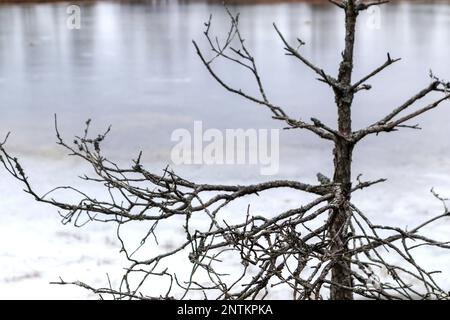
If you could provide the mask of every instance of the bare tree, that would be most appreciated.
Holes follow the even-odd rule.
[[[23,183],[26,191],[38,201],[58,207],[65,223],[73,222],[78,227],[83,217],[90,221],[117,222],[117,236],[130,263],[118,288],[94,288],[82,282],[67,282],[61,279],[57,284],[75,284],[99,294],[109,294],[118,299],[155,299],[184,298],[193,292],[201,292],[206,298],[227,299],[261,299],[267,296],[273,287],[281,286],[290,291],[293,299],[351,299],[358,298],[381,299],[449,299],[449,293],[434,280],[435,271],[427,271],[414,256],[415,249],[423,246],[450,249],[450,244],[432,239],[422,233],[424,228],[450,215],[445,199],[433,191],[433,195],[443,204],[443,212],[409,230],[383,225],[375,225],[351,200],[352,193],[386,180],[361,181],[360,177],[352,178],[352,155],[355,145],[369,135],[395,131],[404,128],[419,129],[419,125],[410,125],[409,121],[437,107],[450,98],[449,84],[430,73],[431,82],[383,118],[364,128],[353,130],[351,112],[355,94],[372,88],[367,82],[386,68],[400,60],[387,55],[386,62],[358,81],[352,80],[357,17],[360,13],[371,6],[383,4],[388,1],[329,0],[345,13],[345,48],[336,78],[331,75],[304,56],[299,49],[306,43],[299,39],[295,45],[289,42],[274,23],[274,28],[284,46],[287,55],[297,59],[316,74],[334,93],[338,119],[336,129],[315,118],[305,121],[289,116],[282,107],[274,103],[268,98],[254,58],[239,29],[239,16],[227,11],[232,22],[223,42],[211,35],[212,17],[205,25],[205,38],[212,52],[211,58],[206,56],[194,40],[194,46],[203,64],[216,81],[227,90],[270,110],[273,118],[282,122],[286,129],[303,129],[333,143],[334,173],[332,180],[318,173],[319,184],[312,185],[296,181],[280,180],[248,185],[222,185],[194,183],[167,168],[159,175],[147,171],[141,163],[141,153],[129,167],[122,167],[104,157],[101,151],[101,144],[109,130],[95,137],[89,135],[89,120],[83,135],[75,138],[73,145],[64,141],[55,123],[58,144],[75,156],[90,164],[96,173],[93,177],[85,175],[83,179],[90,182],[103,184],[110,198],[106,200],[99,200],[71,186],[57,188],[43,195],[35,191],[18,160],[6,151],[4,141],[0,146],[0,160],[11,175]],[[185,241],[175,248],[144,259],[137,259],[127,248],[121,236],[120,227],[132,221],[152,222],[140,246],[150,237],[157,239],[159,222],[175,220],[181,217],[184,221]],[[223,213],[230,204],[246,197],[279,188],[285,188],[314,195],[313,201],[287,211],[266,215],[254,214],[249,204],[247,211],[238,213],[244,218],[238,223],[230,223]],[[237,64],[252,75],[259,90],[258,96],[252,95],[226,82],[214,69],[216,59],[224,59]],[[190,276],[184,282],[164,264],[165,260],[176,255],[186,256],[191,266]],[[168,278],[166,294],[152,295],[141,290],[146,282],[151,282],[154,277]],[[81,196],[79,203],[68,203],[54,199],[52,194],[61,189],[70,190]],[[241,262],[240,269],[231,274],[223,274],[221,259],[236,256]],[[412,109],[427,96],[434,96],[434,102]],[[208,223],[199,226],[192,222],[199,217]],[[392,264],[385,254],[396,256],[397,262]],[[139,277],[139,281],[131,281],[131,277]],[[204,276],[200,282],[197,277],[200,273]]]

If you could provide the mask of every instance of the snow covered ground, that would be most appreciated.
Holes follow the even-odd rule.
[[[51,285],[50,281],[57,281],[60,277],[67,281],[79,280],[98,287],[108,286],[108,275],[114,287],[120,279],[122,268],[127,266],[116,237],[116,230],[113,224],[90,223],[81,228],[62,224],[55,208],[36,203],[33,199],[21,191],[21,186],[1,170],[0,193],[2,197],[0,221],[0,268],[2,272],[0,283],[0,298],[61,299],[97,298],[92,294],[76,287]],[[434,171],[421,169],[419,159],[411,160],[387,168],[384,163],[378,162],[380,177],[373,174],[365,178],[389,177],[390,181],[355,194],[354,200],[375,222],[403,227],[411,227],[430,216],[442,211],[441,205],[428,191],[433,186],[443,195],[450,194],[450,175],[443,175],[442,164],[448,169],[450,165],[446,160]],[[77,175],[87,171],[83,164],[56,152],[53,156],[34,156],[20,155],[33,184],[43,193],[55,186],[72,184],[81,186],[90,193],[100,195],[104,192],[101,188],[79,183]],[[182,173],[201,181],[219,181],[225,183],[235,182],[244,184],[259,179],[254,170],[237,167],[215,166],[199,168],[180,168]],[[282,148],[282,162],[290,162],[289,166],[283,165],[279,177],[290,177],[301,181],[314,182],[314,172],[308,172],[309,168],[317,166],[325,167],[327,162],[305,157],[300,159],[302,164],[297,167],[292,164],[296,149]],[[256,201],[251,200],[253,210],[264,212],[281,211],[297,205],[297,194],[278,191]],[[450,265],[450,252],[430,250],[420,250],[420,261],[430,268],[444,270],[444,275],[437,277],[450,289],[450,279],[448,272]],[[172,247],[181,234],[181,225],[163,226],[160,230],[163,239],[160,248],[167,249]],[[434,237],[447,240],[450,227],[450,218],[428,229]],[[181,254],[172,262],[171,270],[182,272],[188,260],[187,254]],[[147,165],[156,172],[164,166],[163,162],[155,161]],[[364,166],[369,171],[374,164],[369,160]],[[271,297],[284,298],[283,292],[277,292]],[[317,151],[327,157],[327,149]],[[138,244],[138,235],[132,235],[135,239]],[[242,207],[248,203],[243,200]]]

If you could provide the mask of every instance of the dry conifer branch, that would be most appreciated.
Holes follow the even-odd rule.
[[[449,299],[448,289],[441,287],[434,278],[437,271],[425,269],[416,255],[417,248],[450,250],[450,243],[432,239],[423,231],[437,223],[449,223],[448,200],[432,189],[432,195],[443,204],[443,210],[409,230],[391,226],[374,224],[369,216],[351,200],[351,194],[387,180],[361,181],[360,175],[353,181],[351,169],[352,156],[355,145],[369,134],[393,131],[402,128],[419,128],[407,122],[449,101],[449,84],[430,73],[431,83],[384,117],[365,128],[353,131],[351,112],[355,93],[372,88],[366,82],[400,59],[392,59],[388,53],[385,63],[356,82],[352,82],[354,48],[357,18],[360,11],[387,1],[330,1],[345,13],[345,46],[337,77],[333,77],[304,57],[283,35],[274,23],[274,28],[285,47],[286,53],[316,73],[334,92],[338,118],[336,129],[326,125],[320,120],[312,117],[311,123],[292,118],[268,98],[254,58],[239,28],[239,16],[227,11],[232,23],[223,43],[211,35],[212,17],[206,22],[204,35],[213,55],[209,59],[194,40],[196,51],[207,70],[218,83],[228,91],[269,109],[274,119],[283,121],[287,129],[305,129],[334,144],[334,175],[330,179],[319,173],[317,185],[287,180],[268,181],[250,185],[223,185],[195,183],[166,168],[158,175],[145,169],[141,154],[127,167],[121,167],[103,155],[101,146],[110,129],[103,134],[91,136],[89,120],[83,134],[69,144],[64,140],[55,121],[57,143],[72,155],[90,164],[95,175],[82,177],[86,183],[100,183],[105,189],[106,199],[95,199],[87,193],[70,186],[56,188],[42,195],[35,190],[18,159],[9,154],[6,148],[7,138],[0,145],[0,161],[9,173],[25,185],[25,191],[37,200],[59,209],[64,222],[81,226],[90,221],[115,223],[122,251],[130,263],[118,287],[96,288],[82,282],[59,280],[56,284],[80,286],[97,294],[118,299],[181,299],[201,296],[210,299],[265,299],[277,288],[290,293],[293,299]],[[249,196],[265,197],[266,191],[284,188],[311,195],[315,200],[302,204],[296,202],[291,209],[279,212],[261,213],[253,209]],[[212,66],[219,58],[234,63],[252,74],[260,96],[253,96],[225,82]],[[184,239],[172,248],[141,257],[138,253],[149,245],[158,247],[162,222],[183,223]],[[121,231],[128,223],[137,222],[151,224],[137,248],[130,249]],[[191,269],[187,276],[175,273],[169,261],[178,256]],[[60,190],[72,191],[81,200],[72,203],[56,200]],[[411,112],[414,105],[431,94],[439,95],[434,101]],[[227,274],[224,262],[234,260],[241,263]],[[156,279],[167,286],[150,289],[147,285]],[[237,201],[244,202],[246,210],[230,208]],[[305,43],[298,39],[299,47]],[[240,217],[239,223],[232,218]]]

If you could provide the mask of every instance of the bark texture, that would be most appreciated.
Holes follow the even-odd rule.
[[[339,202],[338,208],[332,212],[330,232],[332,243],[332,251],[337,257],[334,265],[332,269],[331,300],[353,299],[353,295],[351,290],[345,288],[352,288],[352,279],[350,271],[351,265],[346,240],[348,233],[348,225],[351,215],[351,211],[348,205],[351,197],[351,167],[352,161],[353,143],[350,138],[352,133],[351,110],[354,94],[351,84],[353,68],[353,57],[356,27],[356,23],[358,12],[353,1],[350,0],[345,9],[345,25],[346,29],[345,42],[345,47],[342,57],[342,61],[340,65],[338,79],[338,85],[335,89],[335,96],[338,112],[338,125],[340,136],[336,138],[334,152],[334,173],[333,182],[341,186],[341,196],[343,200]]]

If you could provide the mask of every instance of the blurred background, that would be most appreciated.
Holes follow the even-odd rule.
[[[21,158],[33,184],[43,193],[58,185],[79,185],[91,192],[102,194],[100,186],[85,186],[76,178],[87,169],[55,145],[53,114],[57,113],[61,132],[69,141],[84,129],[84,121],[91,117],[93,132],[102,132],[111,123],[112,131],[105,144],[104,153],[117,162],[127,164],[142,150],[144,163],[150,169],[158,172],[170,163],[171,133],[176,128],[192,129],[193,121],[202,119],[204,128],[280,128],[267,111],[225,91],[208,74],[195,52],[191,42],[193,38],[208,52],[207,44],[203,38],[204,22],[213,14],[212,33],[225,37],[229,23],[225,10],[219,1],[148,1],[0,2],[0,138],[11,132],[8,150]],[[0,298],[83,298],[92,296],[81,290],[56,287],[47,284],[60,277],[94,283],[104,283],[108,272],[114,273],[122,262],[113,227],[106,225],[89,225],[81,229],[60,225],[56,209],[35,203],[4,170],[0,170]],[[298,61],[284,55],[283,48],[271,25],[275,21],[290,42],[300,37],[307,44],[301,49],[305,56],[333,75],[337,73],[344,33],[342,12],[326,1],[248,1],[228,1],[231,11],[241,13],[241,31],[255,57],[270,100],[283,107],[291,116],[304,119],[315,117],[334,127],[336,111],[332,92]],[[429,83],[430,68],[438,76],[450,81],[450,3],[446,1],[394,1],[388,5],[363,13],[360,18],[356,43],[355,80],[385,62],[387,52],[403,60],[370,81],[374,89],[358,94],[354,105],[354,127],[358,128],[376,121]],[[450,103],[419,118],[422,131],[406,130],[367,139],[354,152],[354,175],[362,173],[366,179],[389,178],[387,183],[355,195],[355,201],[367,211],[374,220],[406,226],[441,209],[429,191],[433,187],[443,195],[450,196]],[[308,133],[290,130],[281,132],[280,171],[274,178],[288,178],[314,183],[316,172],[332,175],[331,145]],[[237,166],[188,166],[174,169],[183,176],[202,182],[243,183],[269,179],[259,175],[259,167]],[[235,86],[253,92],[257,90],[249,74],[233,65],[219,62],[216,66],[219,73]],[[259,206],[274,210],[299,201],[288,194],[280,193]],[[78,5],[81,10],[81,29],[67,29],[68,5]],[[450,257],[424,253],[424,259],[441,268],[450,266]],[[433,230],[436,235],[448,235],[450,222]]]

